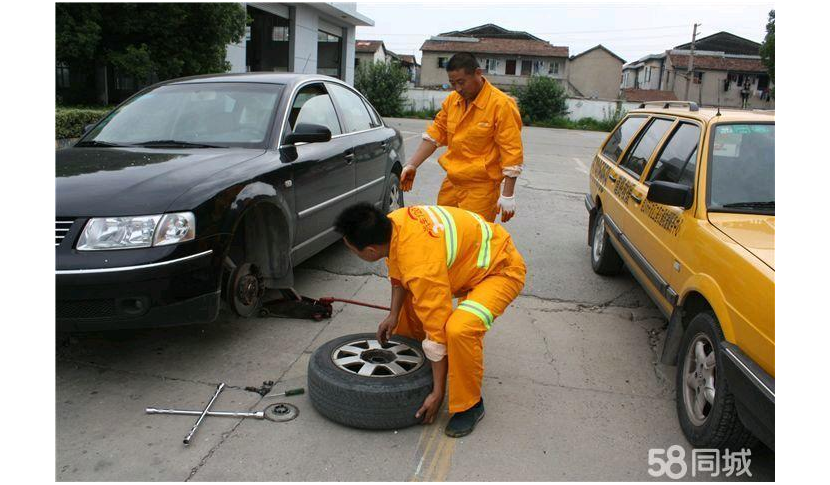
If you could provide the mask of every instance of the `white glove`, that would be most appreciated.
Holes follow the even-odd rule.
[[[505,222],[511,218],[514,214],[516,210],[516,205],[515,196],[508,197],[502,194],[498,200],[497,204],[499,211],[502,215],[502,221]]]

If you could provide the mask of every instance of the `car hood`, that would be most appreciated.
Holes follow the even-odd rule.
[[[709,213],[708,217],[711,223],[729,237],[749,251],[774,270],[775,266],[775,215],[770,215]]]
[[[200,149],[103,148],[73,148],[56,151],[56,215],[65,217],[142,215],[162,213],[184,192],[216,173],[233,165],[247,161],[262,154],[265,150],[244,148]]]

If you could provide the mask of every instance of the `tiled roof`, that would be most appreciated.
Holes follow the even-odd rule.
[[[492,38],[482,37],[476,42],[429,40],[425,41],[420,50],[425,51],[448,52],[467,52],[485,54],[506,54],[551,57],[568,57],[569,53],[568,47],[554,46],[547,42],[535,40]]]
[[[361,52],[372,53],[378,51],[376,50],[383,45],[383,41],[379,40],[355,40],[355,52]]]
[[[407,63],[415,65],[417,65],[416,59],[415,59],[414,55],[401,55],[399,56],[401,60],[401,61]]]
[[[635,102],[660,101],[674,101],[678,99],[673,91],[651,90],[636,89],[632,88],[622,89],[623,93],[623,97],[628,101]]]
[[[760,58],[740,58],[717,56],[702,56],[694,55],[694,69],[729,71],[756,72],[766,72],[767,70]],[[684,68],[688,65],[689,55],[673,54],[669,53],[669,59],[676,70]]]
[[[626,61],[605,47],[600,44],[579,54],[573,56],[569,59],[572,60],[598,49],[603,50],[613,57],[619,60],[623,63]]]

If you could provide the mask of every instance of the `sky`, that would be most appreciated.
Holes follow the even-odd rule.
[[[653,53],[659,53],[690,41],[694,22],[700,24],[698,39],[724,30],[760,43],[764,38],[768,12],[774,8],[774,3],[676,3],[664,2],[655,4],[631,3],[610,4],[606,3],[553,4],[549,2],[533,4],[504,1],[497,3],[460,3],[456,2],[422,3],[395,2],[391,3],[357,2],[357,10],[375,21],[375,27],[357,27],[357,39],[370,40],[383,40],[386,48],[400,54],[414,54],[419,61],[421,57],[420,45],[431,36],[454,30],[462,30],[483,24],[492,23],[510,30],[526,31],[557,46],[568,46],[572,56],[601,44],[629,62]]]

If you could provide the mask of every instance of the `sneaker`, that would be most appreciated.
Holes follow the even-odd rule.
[[[459,438],[470,434],[474,429],[476,425],[483,417],[485,412],[482,397],[477,404],[470,408],[462,412],[455,413],[449,421],[445,429],[445,434],[450,437]]]

